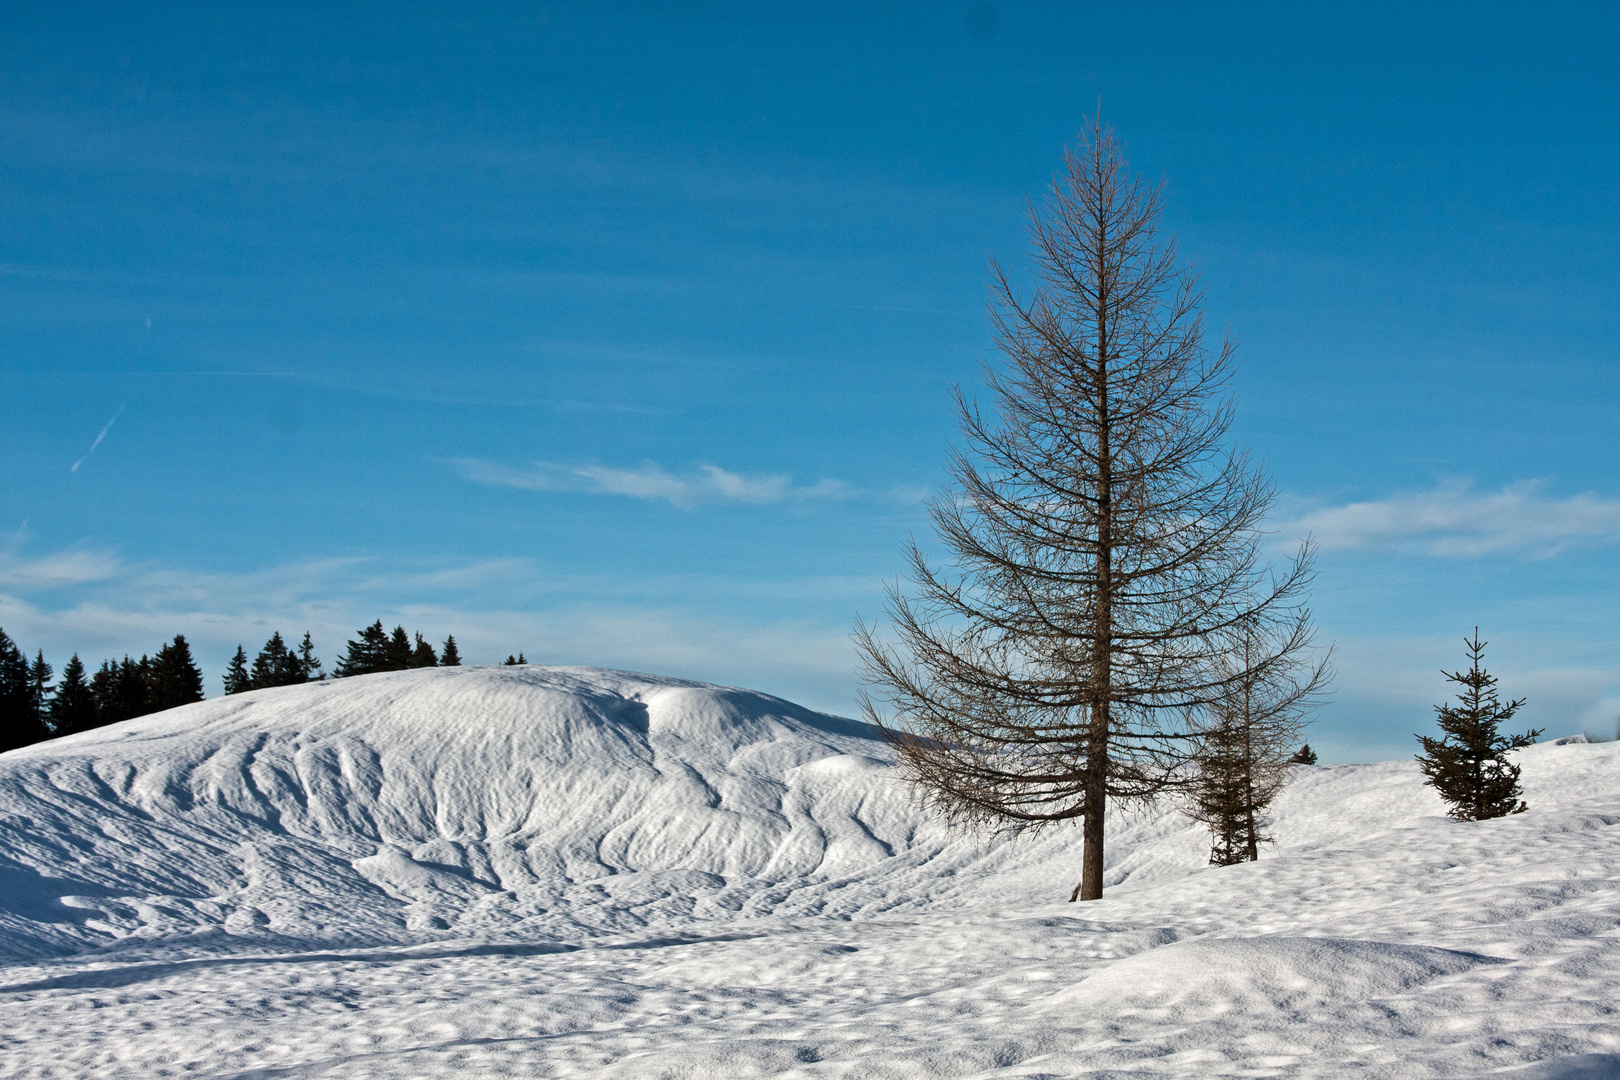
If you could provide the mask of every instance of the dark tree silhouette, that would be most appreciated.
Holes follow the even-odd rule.
[[[149,662],[143,657],[148,688],[146,712],[160,711],[204,700],[202,672],[195,663],[184,635],[176,635],[174,639],[160,648]]]
[[[315,654],[311,634],[307,630],[298,648],[298,661],[302,668],[306,681],[317,681],[325,678],[322,668],[322,662]]]
[[[238,648],[228,664],[223,677],[223,687],[226,695],[238,694],[252,689],[251,680],[247,666],[247,658],[244,648],[239,644]]]
[[[48,705],[50,698],[50,685],[53,674],[53,667],[45,661],[42,650],[36,650],[36,656],[29,669],[30,691],[33,707],[42,729],[49,733]]]
[[[379,619],[370,626],[359,631],[357,638],[347,642],[346,653],[338,660],[333,673],[339,677],[367,674],[392,669],[389,665],[389,638]]]
[[[277,630],[267,641],[253,662],[249,677],[249,688],[257,689],[300,684],[309,680],[309,673],[299,656],[290,648]]]
[[[0,752],[28,745],[47,737],[47,732],[36,704],[27,657],[4,631],[0,629]]]
[[[152,711],[148,674],[150,659],[144,655],[138,662],[126,654],[121,661],[105,660],[90,680],[91,693],[95,701],[95,726],[103,726],[142,716]]]
[[[412,636],[401,626],[396,626],[391,634],[384,631],[379,619],[373,625],[362,630],[357,639],[347,642],[347,652],[337,663],[333,673],[340,677],[386,671],[404,670],[418,666],[429,666],[436,663],[431,646],[417,633],[414,646]]]
[[[86,679],[86,668],[75,653],[64,667],[48,708],[48,717],[52,733],[61,736],[97,727],[97,711],[95,697]]]
[[[406,670],[412,666],[412,646],[410,636],[401,625],[396,625],[388,642],[387,653],[388,670]]]
[[[461,658],[453,635],[449,635],[444,642],[439,662],[441,666],[451,667],[461,665]]]

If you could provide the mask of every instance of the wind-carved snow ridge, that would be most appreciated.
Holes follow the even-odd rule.
[[[10,895],[35,898],[23,906],[0,900],[0,950],[14,957],[215,931],[310,941],[396,941],[402,932],[527,933],[620,931],[707,911],[774,910],[772,886],[791,881],[793,891],[888,857],[916,832],[905,794],[890,777],[871,783],[887,759],[886,746],[868,727],[752,692],[619,672],[524,667],[418,671],[250,693],[175,710],[9,755],[0,794]]]
[[[1079,866],[1077,829],[1017,840],[950,832],[925,812],[891,770],[888,746],[869,727],[746,690],[579,667],[428,669],[271,690],[212,701],[0,755],[0,1074],[22,1076],[369,1077],[467,1075],[674,1077],[1337,1076],[1559,1080],[1620,1075],[1620,746],[1565,739],[1522,752],[1528,813],[1489,823],[1451,822],[1411,762],[1298,769],[1275,808],[1277,845],[1257,864],[1210,869],[1206,834],[1168,807],[1114,818],[1104,901],[1063,904]]]

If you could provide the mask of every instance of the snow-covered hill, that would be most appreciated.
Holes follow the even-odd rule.
[[[1063,904],[1079,864],[1076,829],[1011,842],[949,833],[914,804],[870,728],[754,693],[620,671],[510,667],[419,670],[219,699],[0,756],[0,1076],[740,1076],[1243,1075],[1463,1077],[1526,1064],[1519,1078],[1620,1075],[1620,743],[1541,745],[1522,754],[1530,813],[1479,825],[1450,822],[1410,762],[1300,769],[1277,805],[1277,846],[1257,865],[1209,869],[1205,834],[1168,808],[1111,822],[1108,897],[1090,905]]]

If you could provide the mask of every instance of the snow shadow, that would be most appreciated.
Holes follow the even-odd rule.
[[[374,966],[398,963],[497,956],[526,957],[593,951],[637,951],[746,940],[765,936],[764,932],[738,933],[668,936],[602,944],[545,943],[482,943],[463,946],[418,948],[407,951],[332,951],[254,956],[217,957],[147,963],[112,969],[104,969],[0,986],[0,994],[32,992],[59,989],[115,989],[192,971],[236,966],[251,967],[285,964],[354,963]]]

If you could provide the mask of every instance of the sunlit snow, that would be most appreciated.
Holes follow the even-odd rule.
[[[871,729],[755,693],[645,675],[577,668],[508,667],[421,670],[264,691],[204,703],[0,755],[0,1076],[83,1077],[1070,1077],[1338,1076],[1552,1080],[1620,1075],[1620,744],[1548,743],[1521,753],[1529,813],[1474,825],[1450,821],[1412,763],[1300,768],[1276,806],[1276,844],[1258,864],[1210,869],[1206,834],[1169,807],[1113,819],[1106,899],[1065,904],[1080,863],[1078,829],[1010,841],[947,831],[912,800]]]

